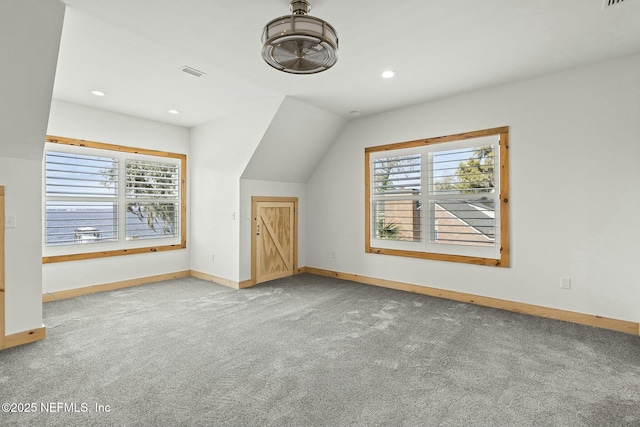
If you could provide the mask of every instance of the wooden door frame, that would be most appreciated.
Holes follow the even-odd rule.
[[[293,225],[293,273],[296,274],[298,267],[298,197],[281,197],[259,196],[252,196],[251,219],[252,217],[251,230],[251,285],[254,286],[257,284],[257,243],[256,239],[257,229],[257,208],[259,202],[291,202],[294,204]]]
[[[5,187],[0,185],[0,349],[4,349],[6,345],[6,339],[5,318],[6,314],[5,307],[5,199],[4,195]]]

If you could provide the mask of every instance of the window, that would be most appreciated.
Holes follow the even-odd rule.
[[[441,137],[369,148],[365,149],[366,167],[366,235],[365,252],[508,267],[508,128],[504,127]]]
[[[48,137],[45,151],[44,172],[44,263],[186,248],[186,155],[167,153],[57,137]]]

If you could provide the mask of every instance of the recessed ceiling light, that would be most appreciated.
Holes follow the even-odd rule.
[[[397,73],[393,70],[387,70],[383,72],[382,71],[381,77],[385,79],[389,79],[394,77],[396,74]]]
[[[181,111],[174,109],[170,109],[169,108],[168,113],[176,115],[181,113],[179,112]]]
[[[361,115],[360,111],[356,110],[352,110],[354,111],[350,111],[350,115],[356,117]]]
[[[105,92],[98,90],[93,90],[91,93],[96,96],[105,96],[106,94]]]

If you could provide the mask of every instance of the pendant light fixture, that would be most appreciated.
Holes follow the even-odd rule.
[[[263,30],[262,41],[263,45],[262,54],[265,61],[272,67],[284,72],[296,74],[311,74],[324,71],[332,67],[338,60],[338,37],[335,29],[329,24],[321,19],[307,15],[312,8],[307,0],[292,0],[290,4],[291,15],[277,18],[267,23]]]

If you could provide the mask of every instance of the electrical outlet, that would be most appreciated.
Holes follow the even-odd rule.
[[[211,262],[214,262],[215,260],[215,254],[213,253],[211,253]]]
[[[5,217],[5,228],[16,228],[16,219],[15,215],[9,215]]]
[[[569,277],[561,277],[561,281],[560,286],[561,289],[571,289],[571,278]]]
[[[333,251],[331,253],[331,258],[334,259],[336,258],[336,253],[337,252]]]

